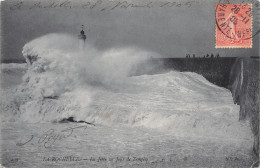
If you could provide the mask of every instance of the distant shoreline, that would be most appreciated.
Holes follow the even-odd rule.
[[[25,60],[15,59],[9,59],[7,60],[1,60],[1,63],[26,63],[26,61]]]

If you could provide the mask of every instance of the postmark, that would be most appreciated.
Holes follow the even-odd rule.
[[[252,48],[252,31],[253,33],[252,26],[252,4],[217,4],[216,7],[216,20],[215,33],[216,43],[215,47],[218,48]]]

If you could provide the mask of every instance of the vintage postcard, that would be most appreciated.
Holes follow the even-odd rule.
[[[9,168],[169,168],[254,168],[259,167],[259,56],[260,8],[258,0],[6,0],[1,2],[1,35],[0,94],[0,167]]]

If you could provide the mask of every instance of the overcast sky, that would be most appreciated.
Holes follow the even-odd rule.
[[[186,0],[180,1],[182,3],[171,4],[173,3],[164,4],[168,1],[150,0],[138,0],[125,2],[116,7],[119,1],[110,1],[106,0],[97,2],[99,3],[91,9],[91,5],[98,1],[94,0],[88,1],[65,1],[67,0],[51,1],[42,0],[40,5],[37,0],[31,1],[22,1],[21,7],[17,10],[18,5],[14,6],[19,2],[9,0],[1,4],[2,24],[2,33],[3,38],[2,45],[2,59],[24,59],[21,55],[22,48],[24,44],[33,39],[48,33],[67,33],[78,36],[82,24],[87,26],[85,31],[88,37],[87,41],[99,49],[104,50],[112,47],[125,46],[135,46],[150,51],[156,52],[163,57],[184,57],[188,53],[202,56],[207,53],[220,53],[221,56],[254,56],[258,55],[259,43],[259,35],[253,38],[253,49],[215,49],[215,5],[217,1],[210,0],[204,1],[190,2]],[[120,7],[131,3],[139,5],[143,5],[146,7],[128,7],[127,9]],[[61,5],[61,7],[55,6],[56,5]],[[55,4],[50,3],[55,1]],[[253,28],[254,32],[257,29]]]

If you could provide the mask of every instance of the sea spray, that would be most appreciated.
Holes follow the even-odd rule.
[[[34,40],[26,44],[23,48],[23,56],[27,59],[34,58],[33,61],[26,61],[32,63],[27,73],[24,78],[35,92],[35,95],[46,97],[54,97],[59,96],[64,93],[83,86],[90,85],[104,85],[108,87],[125,81],[130,74],[134,74],[137,69],[138,64],[145,62],[151,55],[156,55],[156,54],[138,49],[139,48],[113,48],[102,52],[97,50],[87,43],[85,49],[80,49],[77,43],[77,39],[69,35],[59,34],[49,34]]]

